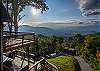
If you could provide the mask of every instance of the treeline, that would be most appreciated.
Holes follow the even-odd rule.
[[[74,36],[68,38],[68,39],[63,38],[63,37],[54,36],[42,37],[44,38],[40,37],[39,39],[39,37],[35,40],[38,42],[36,42],[34,47],[31,48],[31,52],[37,55],[38,56],[42,56],[46,57],[44,56],[49,55],[53,53],[63,53],[65,48],[73,48],[77,50],[77,55],[79,55],[83,57],[85,61],[89,63],[92,67],[92,68],[95,67],[96,63],[97,65],[96,57],[96,53],[100,51],[100,34],[85,35],[84,36],[80,34],[77,34],[73,35]]]
[[[72,37],[70,37],[70,38],[68,42],[69,42],[70,48],[74,48],[77,49],[78,53],[77,51],[77,54],[83,57],[85,61],[91,65],[93,69],[94,67],[95,69],[95,67],[97,63],[96,57],[97,59],[96,54],[97,53],[100,51],[100,34],[94,34],[82,36],[81,34],[77,34]]]
[[[39,36],[36,40],[35,46],[32,48],[31,47],[31,52],[37,54],[35,55],[44,56],[54,53],[58,53],[63,52],[64,44],[64,38],[62,37],[53,36],[49,36],[47,37],[42,37],[44,38],[40,37],[39,39]]]

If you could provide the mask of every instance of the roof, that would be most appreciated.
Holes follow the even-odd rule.
[[[11,19],[8,12],[7,11],[5,7],[1,1],[0,4],[0,9],[1,11],[0,16],[0,20],[3,22],[10,22],[11,20]]]
[[[76,51],[77,49],[65,47],[65,49],[73,51]]]

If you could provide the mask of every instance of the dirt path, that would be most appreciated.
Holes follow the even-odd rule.
[[[91,67],[87,64],[89,63],[86,63],[82,57],[78,56],[74,56],[74,57],[78,62],[81,69],[81,71],[92,71]]]

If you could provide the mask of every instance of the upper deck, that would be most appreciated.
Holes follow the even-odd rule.
[[[35,42],[35,33],[19,32],[18,31],[16,35],[15,32],[10,32],[12,33],[8,32],[4,32],[3,36],[4,38],[4,52],[10,52],[20,47],[29,46]]]

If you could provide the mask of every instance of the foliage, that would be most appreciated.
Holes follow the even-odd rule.
[[[86,62],[90,64],[92,67],[93,69],[95,67],[97,63],[96,58],[97,49],[100,49],[100,35],[95,34],[93,35],[87,35],[83,36],[79,34],[74,35],[76,36],[71,37],[70,42],[69,41],[71,48],[73,48],[77,49],[78,53],[78,55],[80,55],[84,58]]]
[[[63,37],[58,37],[58,36],[48,36],[48,37],[43,37],[42,39],[41,37],[38,37],[38,39],[36,41],[34,48],[33,47],[31,48],[31,52],[34,52],[36,50],[36,52],[38,55],[40,55],[40,56],[45,56],[56,52],[56,53],[60,53],[63,52],[63,48],[64,48],[64,38]],[[34,49],[35,48],[35,49]]]
[[[9,12],[10,10],[10,15],[14,24],[15,29],[14,27],[15,31],[18,31],[18,22],[26,15],[21,15],[20,13],[24,10],[26,6],[31,6],[37,9],[41,9],[40,10],[42,14],[44,10],[45,12],[48,8],[48,6],[46,5],[44,0],[1,0],[5,3],[7,3],[8,7]]]
[[[49,62],[53,64],[57,67],[59,71],[75,71],[75,69],[74,62],[75,62],[73,57],[69,56],[58,56],[60,57],[52,58],[53,59],[48,59]]]
[[[98,62],[96,66],[95,65],[95,70],[93,71],[100,71],[100,58],[97,58]]]
[[[41,56],[45,56],[53,53],[62,53],[65,47],[69,48],[73,48],[77,49],[77,54],[82,56],[86,62],[90,64],[92,68],[95,68],[96,64],[97,66],[96,55],[97,51],[100,51],[100,35],[99,34],[89,35],[84,35],[84,36],[80,34],[77,34],[71,37],[67,40],[65,41],[63,37],[54,36],[50,36],[43,38],[38,38],[38,44],[35,44],[39,46],[36,46],[37,50],[37,51]]]

